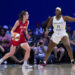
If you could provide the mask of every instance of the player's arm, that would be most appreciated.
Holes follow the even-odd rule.
[[[17,20],[14,25],[11,31],[12,34],[19,25],[19,21]]]
[[[51,18],[50,19],[46,28],[46,30],[45,34],[48,34],[49,33],[49,29],[51,26],[53,21],[53,17]]]
[[[27,38],[29,39],[30,37],[28,33],[28,32],[29,20],[28,23],[25,33]]]
[[[65,21],[74,22],[75,22],[75,18],[73,18],[69,16],[65,16],[64,19],[65,17]]]

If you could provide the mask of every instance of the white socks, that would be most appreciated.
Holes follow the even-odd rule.
[[[27,65],[27,61],[24,61],[24,65]]]

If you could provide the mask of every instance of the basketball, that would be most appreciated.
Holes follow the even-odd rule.
[[[18,33],[12,33],[11,38],[12,36],[12,40],[17,41],[21,40],[20,39],[20,34]]]

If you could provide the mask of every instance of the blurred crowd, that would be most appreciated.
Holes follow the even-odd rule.
[[[31,64],[39,64],[43,63],[44,59],[46,53],[48,48],[48,44],[50,40],[51,36],[53,32],[53,27],[52,27],[48,30],[50,31],[48,35],[43,34],[45,33],[45,30],[48,22],[50,18],[50,17],[45,21],[44,21],[42,25],[38,22],[37,24],[36,22],[36,26],[35,30],[31,31],[31,29],[28,29],[28,32],[31,37],[30,38],[29,40],[28,38],[28,42],[31,47],[31,52],[29,60],[30,65]],[[70,63],[70,58],[69,60],[68,54],[63,44],[62,45],[62,41],[60,41],[60,43],[54,48],[52,53],[47,62],[48,64],[61,63]],[[6,25],[2,26],[0,26],[0,58],[4,56],[5,54],[6,53],[10,51],[10,44],[11,36],[10,32],[12,27],[9,27]],[[17,48],[15,55],[13,56],[7,60],[5,60],[9,63],[8,64],[16,63],[14,64],[21,64],[23,61],[24,53],[25,53],[20,46],[18,47]],[[75,30],[71,31],[71,29],[70,24],[67,24],[67,32],[69,36],[70,42],[74,57],[75,59]]]

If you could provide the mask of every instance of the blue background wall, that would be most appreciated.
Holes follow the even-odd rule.
[[[49,15],[52,16],[54,15],[55,9],[58,5],[59,6],[63,9],[63,15],[68,15],[74,17],[75,17],[73,14],[75,13],[75,0],[0,0],[0,25],[4,25],[5,24],[9,25],[9,26],[14,24],[15,20],[19,18],[18,17],[19,12],[25,9],[29,11],[30,17],[30,28],[33,28],[31,27],[35,28],[36,21],[37,22],[41,22],[46,19],[47,19]],[[75,29],[75,23],[71,23],[71,28],[74,29]]]

